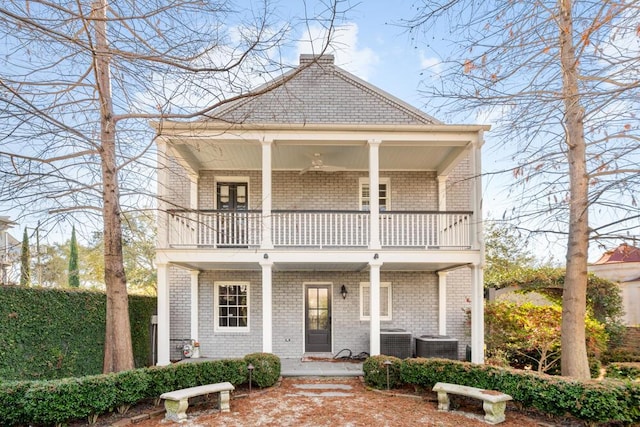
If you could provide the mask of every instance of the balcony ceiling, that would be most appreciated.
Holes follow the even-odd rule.
[[[272,154],[272,170],[292,170],[299,171],[310,166],[316,155],[320,155],[323,164],[354,171],[368,171],[369,152],[366,143],[342,145],[310,144],[298,145],[274,143]],[[233,144],[205,142],[172,144],[174,154],[181,158],[193,171],[208,170],[261,170],[262,158],[261,145],[237,141]],[[380,170],[444,171],[456,162],[466,149],[466,144],[421,146],[383,143],[380,148]]]

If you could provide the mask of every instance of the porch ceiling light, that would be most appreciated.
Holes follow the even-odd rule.
[[[345,299],[346,299],[348,293],[347,289],[345,285],[342,285],[341,288],[341,294],[344,300]]]

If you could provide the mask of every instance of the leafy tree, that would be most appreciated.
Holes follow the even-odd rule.
[[[508,170],[518,196],[512,219],[528,230],[566,236],[566,277],[563,295],[562,345],[568,357],[562,359],[562,375],[588,379],[589,369],[585,344],[585,328],[588,239],[616,238],[637,227],[639,217],[635,189],[640,183],[640,144],[638,108],[640,85],[637,71],[640,67],[637,40],[637,24],[640,19],[640,9],[635,1],[571,1],[512,2],[460,0],[447,1],[423,0],[418,3],[416,16],[406,23],[415,35],[422,31],[430,37],[441,34],[453,44],[438,65],[437,76],[432,82],[425,81],[425,95],[443,110],[455,112],[474,110],[495,120],[491,136],[501,142],[501,149],[514,152]]]
[[[29,242],[29,237],[25,226],[23,237],[21,252],[21,269],[20,286],[26,286],[30,285],[31,281],[31,268],[30,266],[31,260]]]
[[[56,287],[61,288],[67,286],[69,282],[68,276],[69,268],[68,270],[69,261],[67,255],[68,241],[67,243],[51,244],[41,245],[41,264],[42,272],[41,276],[42,282],[40,285],[44,287]]]
[[[80,287],[80,279],[78,265],[78,245],[77,241],[76,236],[75,226],[73,226],[70,244],[69,260],[68,277],[68,281],[69,287],[72,287],[76,288]]]
[[[127,297],[127,283],[123,255],[122,213],[142,198],[151,196],[152,136],[147,120],[186,119],[201,116],[227,102],[240,99],[254,76],[269,80],[274,72],[280,74],[282,67],[279,55],[295,19],[278,20],[280,26],[270,23],[278,17],[269,3],[251,4],[249,10],[239,8],[226,1],[203,0],[149,1],[124,0],[111,2],[107,0],[64,2],[6,0],[0,9],[0,37],[3,41],[0,59],[0,135],[5,135],[0,153],[0,200],[21,205],[26,211],[78,215],[102,226],[104,275],[107,297],[104,372],[119,371],[133,368]],[[337,4],[329,3],[326,9],[319,8],[318,22],[327,26],[329,37],[337,14]],[[309,18],[299,23],[309,25]]]
[[[561,307],[557,305],[539,306],[530,303],[516,304],[505,301],[486,303],[485,310],[485,330],[488,361],[500,363],[500,359],[512,367],[523,368],[529,366],[541,373],[557,373],[558,363],[562,357],[560,332],[561,322]],[[587,339],[586,344],[590,358],[597,361],[606,348],[608,337],[602,324],[589,316],[586,321],[587,327]]]
[[[486,221],[484,225],[485,251],[485,283],[493,283],[506,274],[512,273],[514,269],[527,268],[533,267],[535,259],[528,246],[528,241],[520,235],[517,229],[502,222]]]

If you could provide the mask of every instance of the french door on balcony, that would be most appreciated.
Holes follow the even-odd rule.
[[[305,352],[331,352],[332,347],[331,338],[331,286],[323,284],[305,285]]]
[[[248,184],[245,182],[218,182],[216,186],[216,191],[217,209],[222,212],[218,215],[217,224],[217,239],[219,247],[235,247],[247,245],[247,219],[248,199]]]

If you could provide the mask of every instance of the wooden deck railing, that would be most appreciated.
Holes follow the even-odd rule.
[[[370,214],[364,211],[321,211],[273,210],[271,217],[271,229],[273,245],[277,247],[367,247],[370,239]],[[168,242],[171,247],[193,246],[198,247],[260,247],[262,237],[263,216],[261,211],[221,211],[215,210],[197,211],[171,210],[169,214],[169,225]],[[471,248],[471,212],[409,211],[380,212],[380,238],[382,247]]]

